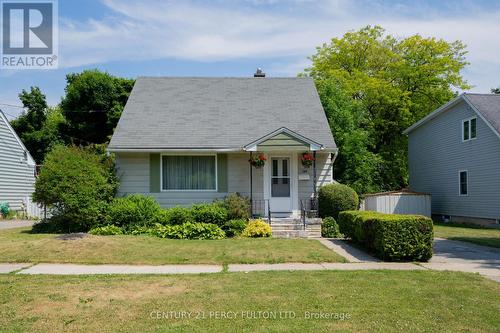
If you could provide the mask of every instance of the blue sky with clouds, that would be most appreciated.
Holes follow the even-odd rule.
[[[315,47],[350,30],[356,30],[366,25],[381,25],[392,35],[403,37],[418,33],[424,36],[434,36],[451,41],[459,39],[468,45],[470,66],[463,72],[475,92],[489,92],[490,88],[500,86],[500,1],[446,1],[290,0],[216,0],[212,1],[118,0],[59,0],[59,70],[26,70],[22,71],[0,70],[0,103],[20,105],[17,94],[22,90],[37,85],[46,93],[50,104],[57,104],[64,92],[65,74],[89,68],[97,68],[117,75],[134,78],[141,75],[188,76],[251,76],[256,67],[262,67],[269,76],[294,76],[308,66],[308,57],[315,52]],[[19,109],[1,106],[3,110],[13,116],[19,114]]]

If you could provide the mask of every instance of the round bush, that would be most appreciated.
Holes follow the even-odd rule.
[[[153,219],[153,223],[158,223],[164,225],[181,225],[185,223],[192,222],[194,221],[193,217],[189,208],[177,206],[169,209],[164,209],[160,211],[156,215]]]
[[[211,204],[203,204],[193,205],[191,211],[192,216],[195,222],[204,223],[214,224],[222,228],[227,221],[228,221],[228,217],[227,210],[223,207],[215,203]]]
[[[43,166],[35,183],[34,201],[47,206],[51,210],[52,218],[47,221],[59,221],[65,232],[87,231],[96,226],[102,224],[108,203],[113,199],[117,186],[112,160],[94,153],[88,150],[75,147],[56,146],[46,155]]]
[[[248,223],[248,224],[242,233],[242,236],[245,237],[259,238],[260,237],[271,237],[272,235],[272,231],[271,226],[262,220],[253,220]]]
[[[323,219],[321,226],[321,233],[322,237],[329,238],[336,238],[341,236],[339,229],[339,227],[337,223],[333,217],[327,217]]]
[[[338,184],[329,184],[321,187],[318,193],[318,197],[319,213],[322,218],[330,216],[337,220],[339,212],[349,210],[358,210],[359,199],[357,193],[353,189],[346,185]]]
[[[126,229],[130,229],[134,226],[140,225],[144,226],[153,224],[156,217],[162,210],[155,198],[136,194],[121,198],[115,198],[108,208],[106,219],[107,224],[115,225]]]
[[[241,219],[237,219],[235,220],[231,220],[227,222],[226,223],[223,228],[225,232],[227,237],[231,237],[238,236],[243,232],[247,225],[247,220]]]
[[[248,198],[244,197],[237,193],[231,193],[221,201],[217,201],[227,210],[228,219],[233,220],[246,219],[250,218],[250,202]]]

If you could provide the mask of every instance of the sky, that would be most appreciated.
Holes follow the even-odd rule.
[[[22,89],[39,86],[46,95],[50,106],[59,103],[64,92],[66,74],[95,68],[120,76],[131,78],[139,76],[252,76],[258,66],[270,77],[295,76],[311,64],[307,58],[314,54],[317,47],[348,31],[357,30],[367,25],[380,25],[391,35],[401,38],[417,34],[427,37],[438,37],[448,41],[461,40],[467,45],[469,66],[463,71],[464,78],[474,87],[469,91],[487,93],[493,88],[500,86],[500,0],[450,1],[315,0],[215,0],[211,1],[177,0],[59,0],[59,68],[55,70],[0,70],[0,104],[22,105],[17,96]],[[22,109],[0,105],[10,119],[18,115]]]

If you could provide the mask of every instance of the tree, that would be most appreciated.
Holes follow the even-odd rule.
[[[12,126],[38,165],[42,163],[47,152],[54,145],[62,142],[59,133],[59,126],[64,120],[63,116],[58,108],[48,108],[45,96],[38,87],[31,87],[30,92],[23,90],[19,95],[20,99],[27,111],[22,113],[19,117],[11,121]]]
[[[47,154],[45,162],[35,183],[34,201],[50,207],[52,213],[51,222],[60,226],[64,232],[71,231],[86,231],[104,221],[104,215],[107,205],[114,197],[117,187],[117,182],[110,163],[103,160],[104,156],[93,153],[94,148],[90,149],[85,149],[74,147],[67,147],[60,145],[55,147]]]
[[[491,93],[496,94],[500,94],[500,86],[499,88],[491,89]]]
[[[380,190],[396,189],[408,185],[407,161],[407,138],[402,134],[403,130],[438,107],[451,99],[455,95],[451,87],[468,90],[469,86],[462,76],[461,71],[467,64],[465,47],[460,41],[450,42],[433,38],[424,38],[418,35],[400,39],[387,35],[381,27],[372,27],[368,26],[357,31],[347,33],[341,38],[335,38],[317,49],[317,53],[311,57],[312,66],[304,72],[314,78],[331,124],[332,129],[346,146],[340,145],[340,158],[346,162],[339,177],[357,189]],[[343,102],[355,115],[350,119],[351,115],[341,111],[328,96],[328,91],[341,89],[346,98]],[[361,167],[355,165],[359,160],[364,161],[364,167],[374,172],[359,179],[356,185],[355,174],[348,174]],[[360,125],[351,131],[341,134],[342,122],[353,122]],[[353,146],[362,147],[357,154]],[[338,86],[335,88],[324,88],[333,84]]]
[[[112,134],[134,84],[134,80],[121,78],[96,70],[87,70],[80,73],[68,74],[66,78],[67,84],[65,91],[66,93],[61,103],[61,107],[65,118],[67,122],[63,128],[63,133],[66,139],[70,143],[87,145],[93,143],[99,144],[107,142]]]

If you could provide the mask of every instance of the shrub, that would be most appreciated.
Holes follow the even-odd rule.
[[[333,238],[340,237],[341,235],[339,229],[339,227],[337,223],[333,217],[327,217],[322,221],[321,228],[321,233],[322,237],[329,238]]]
[[[123,234],[123,233],[122,229],[114,225],[106,225],[108,226],[96,227],[94,228],[89,231],[90,234],[95,235],[104,235],[102,236],[111,235],[119,235]]]
[[[222,200],[217,202],[226,209],[229,221],[230,220],[250,219],[250,202],[248,198],[242,196],[238,193],[231,193]]]
[[[250,221],[242,233],[243,238],[244,237],[250,237],[254,238],[263,237],[271,237],[272,235],[272,230],[269,224],[268,224],[262,220],[258,219],[260,220],[254,220]]]
[[[65,231],[87,231],[93,227],[102,223],[107,205],[114,197],[117,187],[117,183],[114,173],[113,162],[105,161],[103,157],[80,148],[60,146],[55,146],[46,156],[45,160],[35,184],[34,201],[50,208],[53,217],[46,222],[57,221]]]
[[[223,228],[225,232],[227,237],[231,237],[238,236],[243,232],[247,225],[247,220],[241,219],[237,219],[235,220],[231,220],[227,222],[226,223]]]
[[[190,208],[182,207],[179,206],[168,209],[161,210],[155,217],[153,220],[156,224],[157,223],[164,225],[178,225],[194,221]]]
[[[195,222],[204,223],[214,224],[220,227],[224,226],[224,225],[228,220],[228,216],[227,212],[225,208],[215,203],[210,204],[201,204],[193,205],[191,211],[192,216]]]
[[[346,185],[338,184],[330,184],[324,186],[319,189],[318,196],[319,213],[322,218],[330,216],[338,220],[338,215],[341,211],[350,210],[358,210],[359,199],[357,193],[353,189]]]
[[[154,236],[162,238],[181,239],[190,239],[211,240],[222,239],[226,237],[224,231],[214,224],[200,223],[194,223],[188,222],[181,225],[165,225],[157,224],[153,227],[149,233]]]
[[[67,227],[65,224],[64,217],[62,217],[57,215],[49,218],[36,223],[32,226],[31,233],[36,233],[34,234],[41,233],[39,234],[46,233],[54,233],[63,232],[67,231]]]
[[[0,215],[5,218],[8,216],[10,211],[8,202],[0,202]]]
[[[134,194],[121,198],[115,198],[109,206],[107,210],[106,223],[110,225],[115,225],[123,228],[124,229],[129,229],[136,225],[143,226],[154,225],[153,221],[162,210],[160,206],[155,199],[155,198],[138,194]]]
[[[416,215],[408,215],[386,214],[369,211],[346,211],[339,214],[339,221],[340,231],[367,249],[374,252],[380,259],[391,261],[404,261],[408,260],[425,261],[429,260],[432,256],[433,226],[432,220],[427,217]]]

